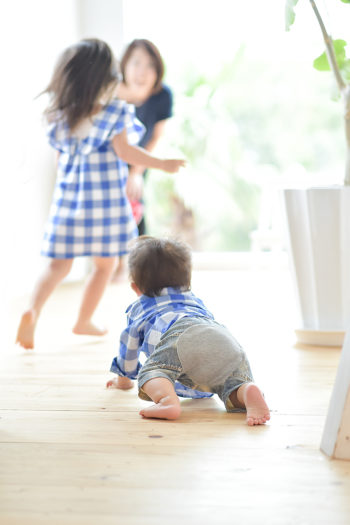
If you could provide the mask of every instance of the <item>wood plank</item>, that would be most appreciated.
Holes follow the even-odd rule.
[[[225,479],[225,484],[219,485],[218,490],[213,493],[212,479],[196,485],[184,484],[176,489],[176,499],[172,489],[152,486],[152,480],[143,479],[143,487],[133,487],[137,494],[129,487],[83,487],[73,490],[73,486],[59,487],[41,485],[35,494],[31,487],[20,486],[8,495],[5,501],[4,515],[6,516],[6,507],[15,508],[20,497],[22,513],[23,525],[30,516],[46,516],[48,522],[52,523],[51,519],[60,519],[62,523],[76,523],[75,517],[93,517],[97,524],[106,517],[114,517],[117,524],[128,523],[177,523],[185,519],[187,523],[209,523],[232,524],[233,516],[244,517],[246,523],[257,524],[257,513],[260,522],[279,525],[297,523],[301,521],[308,523],[347,525],[345,513],[349,511],[349,504],[345,497],[340,495],[338,486],[326,486],[315,479],[315,490],[311,490],[309,478],[291,477],[294,489],[282,482],[277,497],[271,498],[271,490],[279,480],[272,475],[270,483],[265,481],[266,475],[254,480],[252,476],[241,474]],[[292,500],[302,495],[304,503],[303,508],[296,507]],[[315,522],[315,506],[319,517]]]
[[[279,449],[289,446],[296,446],[317,448],[319,444],[319,436],[324,420],[321,416],[307,416],[274,415],[274,424],[251,428],[245,426],[245,414],[228,414],[221,410],[199,411],[189,408],[183,412],[181,419],[174,421],[142,420],[137,412],[128,410],[111,413],[104,411],[91,413],[72,411],[58,411],[54,413],[43,411],[2,411],[0,415],[2,424],[2,431],[0,435],[0,443],[51,443],[112,444],[119,445],[129,443],[136,444],[152,435],[162,435],[163,439],[157,442],[157,446],[175,446],[180,439],[196,444],[200,436],[201,446],[215,447],[228,446],[235,446],[245,450],[258,445],[266,450],[272,447]]]
[[[260,447],[254,446],[249,447],[249,455],[244,453],[244,449],[236,447],[214,447],[206,440],[195,443],[191,440],[186,443],[173,444],[171,452],[159,434],[150,434],[136,444],[128,442],[114,444],[82,443],[4,443],[1,448],[7,453],[2,456],[0,476],[0,487],[4,490],[9,486],[26,485],[33,487],[45,485],[62,486],[71,485],[92,487],[97,486],[137,486],[145,476],[155,486],[161,486],[175,489],[178,485],[178,475],[184,476],[188,481],[202,483],[206,480],[210,481],[211,473],[215,470],[218,476],[215,482],[219,487],[234,478],[257,476],[258,480],[266,475],[266,469],[271,469],[271,476],[266,482],[271,483],[274,476],[287,485],[295,477],[302,476],[307,473],[307,480],[311,474],[316,477],[319,483],[341,483],[350,489],[347,462],[330,462],[315,449],[300,445],[290,445],[276,452],[273,448],[267,448],[262,456]],[[282,473],[278,468],[282,459],[286,468]]]
[[[104,376],[96,376],[88,382],[84,376],[72,376],[63,380],[59,377],[46,377],[40,376],[36,377],[16,378],[20,383],[16,386],[12,378],[2,378],[0,388],[0,410],[36,410],[40,402],[40,409],[56,411],[66,410],[91,411],[106,410],[114,412],[129,410],[136,412],[143,406],[147,406],[147,402],[143,402],[138,398],[136,386],[127,392],[106,389],[104,385],[109,375]],[[304,414],[325,416],[329,399],[329,389],[325,388],[322,392],[312,389],[306,395],[304,389],[300,387],[296,390],[292,387],[287,389],[285,384],[281,387],[279,395],[278,383],[273,388],[269,384],[265,390],[266,399],[273,401],[269,404],[273,414]],[[218,411],[224,411],[223,403],[215,396],[212,400],[214,404],[203,404],[204,400],[194,400],[191,405],[193,411],[200,410],[205,406],[214,408]],[[183,410],[190,405],[188,401],[182,401]],[[309,397],[305,404],[305,395]]]

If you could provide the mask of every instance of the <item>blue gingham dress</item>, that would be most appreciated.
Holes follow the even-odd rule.
[[[137,229],[126,193],[126,184],[128,173],[128,165],[116,156],[111,141],[114,136],[126,129],[129,143],[136,146],[144,132],[144,126],[136,119],[133,107],[115,98],[93,117],[91,126],[86,137],[81,139],[71,134],[67,123],[63,120],[56,121],[49,126],[48,131],[49,142],[59,153],[56,184],[49,216],[44,235],[41,254],[49,257],[63,259],[79,256],[120,256],[128,253],[128,242],[137,235]]]
[[[163,333],[167,331],[173,323],[184,317],[201,317],[213,320],[213,316],[201,300],[190,291],[183,287],[167,287],[162,289],[159,296],[153,297],[142,295],[127,308],[127,326],[122,333],[120,339],[119,354],[113,359],[110,370],[117,375],[128,377],[135,380],[142,366],[139,358],[142,352],[148,357],[152,354]],[[190,398],[197,398],[210,397],[214,394],[192,389],[176,381],[174,387],[178,396]]]

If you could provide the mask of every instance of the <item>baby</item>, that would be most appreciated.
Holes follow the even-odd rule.
[[[181,408],[178,396],[195,398],[211,396],[216,393],[224,403],[228,412],[247,412],[247,424],[251,426],[263,424],[270,419],[269,409],[259,388],[254,384],[249,362],[241,346],[224,326],[216,322],[201,300],[190,291],[191,277],[191,253],[187,246],[179,241],[142,236],[136,240],[129,256],[129,269],[132,288],[139,298],[127,308],[128,326],[121,334],[119,354],[112,362],[111,371],[119,376],[107,382],[107,388],[131,389],[133,379],[138,379],[139,397],[155,403],[141,410],[140,414],[146,418],[176,419],[180,416]],[[139,360],[140,352],[145,352],[147,359],[143,366]]]

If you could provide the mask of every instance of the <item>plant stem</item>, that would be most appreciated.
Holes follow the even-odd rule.
[[[333,45],[332,38],[327,32],[324,24],[315,2],[314,0],[310,0],[310,2],[320,26],[322,33],[326,46],[326,52],[330,66],[335,76],[340,93],[345,88],[345,84],[341,75],[336,59]]]
[[[310,2],[320,26],[326,47],[326,52],[331,70],[333,71],[339,90],[343,100],[345,113],[344,115],[345,121],[346,149],[346,164],[344,182],[345,185],[350,185],[350,86],[344,82],[335,57],[333,42],[331,37],[326,30],[325,26],[314,0],[310,0]]]
[[[345,172],[344,185],[350,185],[350,86],[348,83],[342,93],[345,111],[345,123],[346,143],[347,147],[346,154],[346,163]]]

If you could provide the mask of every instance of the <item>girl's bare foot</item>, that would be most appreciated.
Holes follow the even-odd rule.
[[[262,393],[258,387],[253,383],[249,383],[242,386],[243,392],[242,394],[244,403],[247,411],[247,416],[246,420],[248,425],[251,426],[265,424],[270,418],[270,412],[268,407],[265,401]]]
[[[102,336],[104,335],[109,331],[105,328],[96,326],[90,321],[89,321],[85,323],[77,323],[72,330],[74,334],[81,335],[91,335]]]
[[[179,418],[181,411],[180,403],[176,400],[172,399],[168,396],[162,398],[158,403],[143,409],[138,413],[145,418],[156,418],[173,420]]]
[[[31,310],[27,310],[22,316],[19,327],[17,332],[16,341],[19,345],[26,349],[34,349],[34,334],[36,322],[36,318],[35,313]]]

